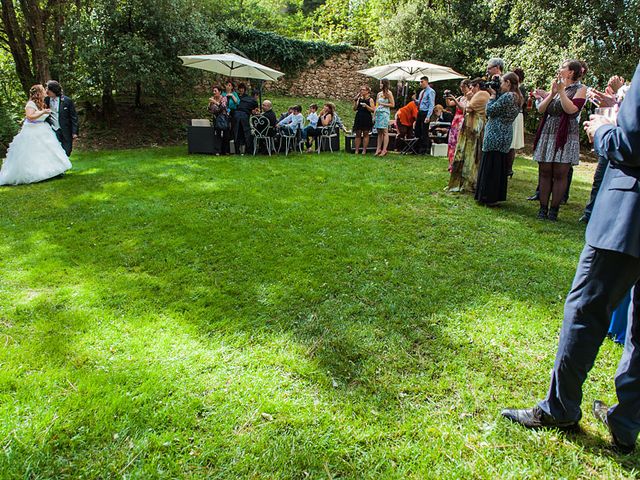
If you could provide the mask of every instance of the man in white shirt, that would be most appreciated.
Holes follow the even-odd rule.
[[[70,98],[62,94],[62,88],[57,81],[51,80],[46,83],[46,93],[45,104],[51,109],[51,113],[47,120],[50,124],[55,132],[58,139],[67,155],[70,156],[73,148],[73,142],[78,136],[79,131],[78,124],[78,118],[74,103]]]

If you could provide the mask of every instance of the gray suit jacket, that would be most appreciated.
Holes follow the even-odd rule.
[[[640,84],[640,65],[638,65],[629,90],[618,113],[617,126],[603,126],[596,131],[594,142],[595,150],[609,161],[586,232],[586,241],[592,247],[619,252],[640,258]]]

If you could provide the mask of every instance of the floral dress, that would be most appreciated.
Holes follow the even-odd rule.
[[[458,103],[462,105],[462,110],[458,106],[457,108],[449,130],[448,145],[449,172],[451,172],[455,154],[456,147],[460,131],[465,118],[464,109],[467,103],[467,99],[463,96],[458,99]]]
[[[378,105],[375,111],[375,118],[374,127],[379,130],[382,129],[388,129],[390,117],[390,108],[389,106],[391,102],[388,98],[383,96],[382,92],[378,94],[377,102],[378,100]]]
[[[578,111],[571,115],[565,113],[558,94],[549,104],[537,135],[533,159],[540,163],[549,162],[578,164],[580,152],[579,124],[577,120],[585,103],[584,99],[572,99],[581,87],[582,83],[578,82],[568,86],[565,90],[568,98],[578,107]]]

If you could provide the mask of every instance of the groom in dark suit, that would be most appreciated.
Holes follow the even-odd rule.
[[[640,159],[640,64],[617,116],[617,126],[603,116],[592,116],[585,128],[594,141],[595,152],[609,160],[586,232],[586,244],[581,255],[572,287],[565,304],[564,319],[549,391],[546,398],[532,409],[502,411],[503,416],[528,428],[577,428],[581,416],[582,386],[595,360],[600,346],[606,337],[612,312],[633,286],[632,298],[624,352],[616,373],[615,382],[618,403],[609,408],[602,402],[596,400],[593,405],[594,414],[609,430],[614,446],[626,454],[634,449],[640,429]]]
[[[73,142],[78,136],[79,131],[78,124],[78,118],[74,103],[70,98],[62,94],[62,89],[60,85],[57,81],[51,80],[46,83],[46,91],[47,95],[45,102],[47,108],[51,109],[51,113],[47,120],[55,131],[56,135],[67,155],[70,156],[73,148]]]

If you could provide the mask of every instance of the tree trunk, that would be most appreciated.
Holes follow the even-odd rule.
[[[142,99],[141,101],[142,93],[142,89],[141,82],[139,79],[136,83],[135,105],[136,108],[141,108],[142,106]]]
[[[13,0],[0,0],[0,4],[2,7],[2,19],[10,49],[12,55],[16,66],[16,72],[25,93],[29,92],[30,87],[36,83],[36,79],[33,73],[26,45],[27,41],[20,28],[13,3]]]
[[[43,83],[50,79],[49,60],[49,55],[45,32],[46,24],[43,12],[39,5],[38,0],[20,0],[27,28],[29,32],[29,42],[31,47],[32,63],[35,68],[35,76],[37,81]]]
[[[105,82],[108,84],[103,88],[102,97],[102,111],[104,119],[108,119],[112,117],[116,110],[116,106],[115,101],[112,94],[111,82]]]

